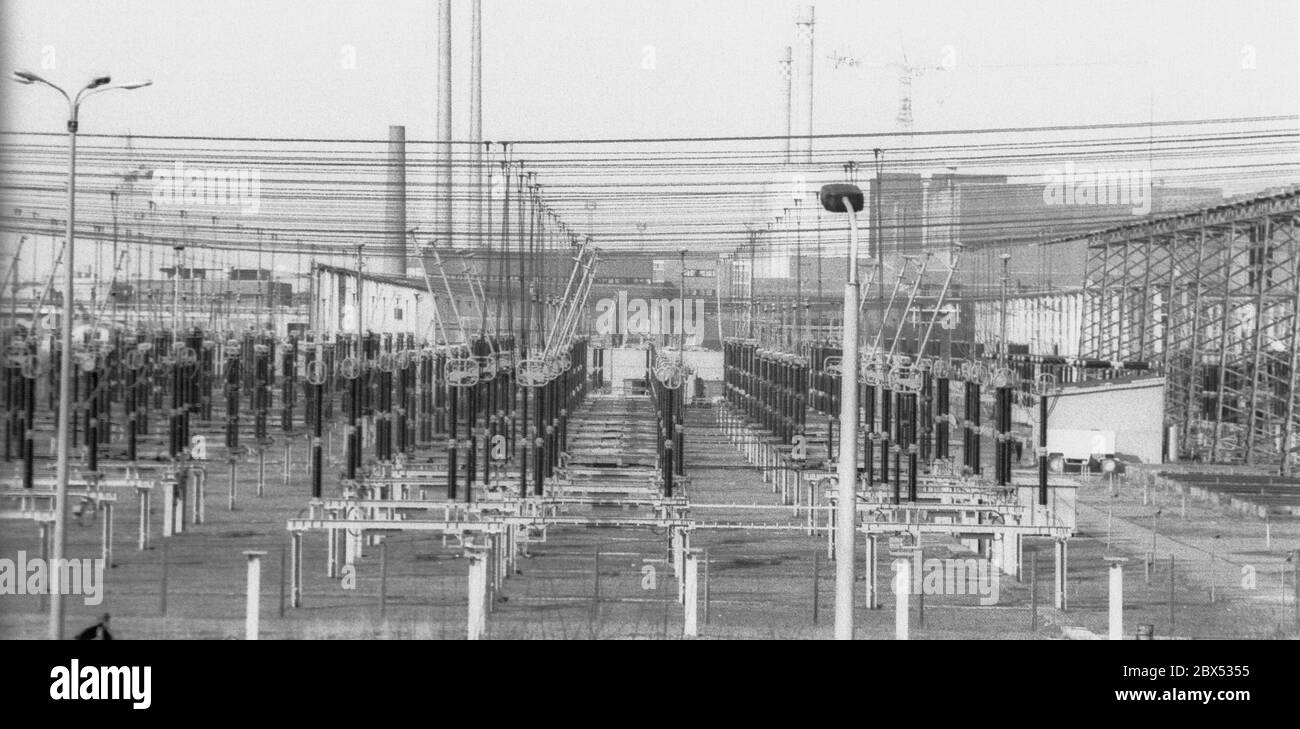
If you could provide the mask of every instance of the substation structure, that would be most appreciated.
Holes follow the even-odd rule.
[[[287,485],[294,441],[306,447],[311,481],[301,514],[289,520],[289,608],[304,607],[304,553],[323,535],[324,571],[337,580],[392,534],[439,535],[467,559],[467,636],[483,637],[504,580],[515,574],[518,557],[556,528],[619,528],[664,534],[664,556],[676,579],[685,636],[698,634],[698,551],[691,535],[701,530],[785,530],[835,540],[835,462],[851,457],[856,468],[854,522],[867,552],[869,606],[878,605],[877,553],[914,551],[925,538],[960,541],[1007,573],[1019,576],[1024,539],[1047,539],[1056,544],[1057,604],[1065,604],[1066,542],[1074,532],[1074,484],[1050,473],[1044,440],[1027,443],[1040,457],[1036,480],[1012,474],[1012,401],[1040,404],[1040,434],[1046,432],[1046,403],[1057,383],[1089,368],[1145,368],[1146,364],[1024,356],[955,361],[938,356],[932,320],[907,338],[904,323],[922,310],[938,316],[943,300],[924,302],[900,278],[874,343],[862,349],[858,380],[861,428],[851,453],[835,448],[842,353],[832,341],[804,341],[792,352],[762,348],[752,339],[724,342],[724,395],[712,403],[718,427],[751,462],[755,481],[782,493],[779,506],[692,501],[686,424],[689,366],[679,348],[645,345],[645,392],[625,398],[605,394],[608,342],[576,335],[597,263],[597,251],[578,245],[566,287],[555,296],[521,296],[516,327],[496,328],[485,289],[469,269],[425,275],[424,324],[417,332],[350,331],[324,326],[282,339],[264,333],[193,330],[92,330],[75,348],[73,444],[79,458],[67,494],[71,501],[102,512],[105,556],[111,558],[112,507],[122,492],[139,497],[137,549],[151,547],[150,513],[162,509],[164,540],[205,524],[211,484],[225,482],[225,508],[267,491],[269,454],[284,448],[282,483]],[[58,338],[34,331],[6,342],[5,454],[15,475],[2,492],[1,517],[35,522],[45,554],[55,513],[53,480],[36,472],[36,432],[52,432],[57,409]],[[780,514],[782,518],[730,520],[714,517],[738,512]],[[351,288],[356,301],[376,282],[356,273]],[[337,292],[344,269],[320,269]],[[458,293],[479,315],[453,312]]]
[[[912,554],[928,539],[961,543],[1009,574],[1020,576],[1025,540],[1050,540],[1056,553],[1055,604],[1065,607],[1069,540],[1075,533],[1075,481],[1059,473],[1046,447],[1051,401],[1063,383],[1162,372],[1169,380],[1166,415],[1177,456],[1293,468],[1296,433],[1297,304],[1300,294],[1296,193],[1103,231],[1088,237],[1091,255],[1084,293],[1081,356],[1025,355],[999,349],[957,358],[933,336],[948,292],[920,294],[931,256],[907,262],[857,349],[855,369],[846,368],[841,333],[827,327],[825,338],[728,339],[723,342],[723,394],[711,404],[716,425],[751,465],[755,486],[780,493],[780,504],[718,504],[692,499],[686,383],[692,373],[680,347],[646,344],[644,393],[621,398],[605,394],[609,342],[578,335],[599,253],[575,240],[571,265],[549,293],[501,270],[493,297],[468,265],[454,273],[431,249],[413,330],[376,332],[338,315],[349,292],[346,269],[317,267],[332,297],[329,316],[303,333],[281,338],[258,332],[114,327],[87,328],[66,356],[51,331],[9,329],[4,351],[6,481],[0,491],[0,518],[33,523],[46,555],[57,510],[53,478],[36,465],[44,434],[56,432],[60,357],[75,357],[71,442],[76,460],[67,497],[79,510],[102,514],[103,556],[111,559],[115,504],[131,495],[139,502],[137,549],[151,547],[150,514],[161,508],[164,540],[205,523],[212,483],[224,483],[227,510],[242,499],[240,472],[262,497],[268,483],[267,456],[283,447],[286,486],[293,442],[307,447],[310,478],[301,513],[285,523],[291,545],[291,608],[303,607],[303,555],[322,534],[325,572],[335,579],[391,534],[441,535],[468,560],[467,636],[484,637],[496,595],[526,551],[556,528],[642,529],[665,535],[663,549],[676,577],[686,635],[695,635],[699,552],[690,543],[700,530],[790,530],[836,542],[840,464],[849,461],[854,477],[853,527],[865,549],[867,605],[879,604],[878,554]],[[858,432],[840,448],[841,391],[847,375],[856,387]],[[797,513],[798,519],[728,521],[710,516],[747,510]],[[1028,434],[1012,426],[1013,406],[1038,413]],[[1018,449],[1036,455],[1035,472],[1014,472]],[[353,300],[378,283],[354,271]]]
[[[1085,236],[1088,253],[1083,302],[1080,352],[1086,357],[1118,361],[1141,360],[1166,377],[1167,458],[1268,467],[1284,474],[1294,473],[1300,453],[1300,396],[1295,384],[1300,359],[1300,240],[1297,235],[1300,212],[1300,192],[1292,192],[1109,229]]]
[[[840,452],[841,390],[845,370],[841,336],[833,330],[827,339],[803,340],[794,347],[771,346],[771,340],[735,338],[724,341],[725,394],[716,411],[718,422],[730,439],[787,503],[803,509],[808,533],[826,533],[828,558],[834,559],[839,462],[853,459],[856,530],[865,536],[867,606],[879,606],[878,554],[886,548],[895,557],[913,554],[926,541],[958,541],[1003,572],[1020,578],[1025,539],[1052,540],[1056,559],[1055,604],[1065,607],[1068,540],[1076,531],[1076,481],[1059,474],[1061,463],[1050,463],[1047,442],[1049,406],[1061,383],[1097,375],[1120,376],[1148,371],[1149,363],[993,352],[969,359],[952,358],[933,334],[948,292],[919,296],[924,271],[933,261],[908,260],[876,319],[880,324],[859,349],[856,377],[859,428],[852,453]],[[1038,420],[1030,434],[1013,430],[1012,409],[1015,404],[1033,408]],[[1012,472],[1019,448],[1038,455],[1036,474]],[[949,282],[958,262],[949,262]]]
[[[111,560],[113,507],[123,491],[139,497],[138,550],[152,547],[151,515],[162,509],[164,540],[205,524],[212,482],[224,481],[226,509],[267,492],[269,454],[284,448],[282,483],[288,486],[295,440],[307,449],[311,483],[300,516],[289,520],[291,607],[303,607],[303,557],[309,533],[325,535],[325,571],[334,579],[389,535],[414,532],[444,536],[468,559],[468,637],[482,637],[497,592],[521,553],[555,526],[651,529],[667,535],[664,547],[679,581],[680,599],[694,615],[695,551],[691,550],[683,465],[686,367],[679,354],[646,348],[647,376],[652,383],[642,411],[608,395],[588,396],[604,386],[605,351],[590,351],[588,338],[577,336],[598,259],[598,250],[576,242],[565,289],[544,295],[536,281],[514,301],[496,300],[497,318],[490,317],[486,290],[469,267],[451,273],[436,256],[437,275],[425,275],[424,326],[417,332],[341,331],[332,312],[327,326],[280,338],[261,332],[92,328],[74,343],[73,465],[67,501],[102,514],[103,556]],[[43,557],[49,556],[57,501],[55,480],[44,472],[55,447],[36,442],[38,433],[55,433],[61,354],[55,332],[9,330],[5,350],[5,455],[9,477],[0,493],[0,518],[35,523]],[[609,455],[624,466],[627,437],[648,449],[632,467],[602,468]],[[358,303],[375,279],[353,271],[350,290]],[[345,270],[316,267],[335,287]],[[624,505],[617,515],[594,514],[591,506]],[[569,462],[573,446],[588,454],[587,461]],[[502,308],[511,308],[505,328],[498,327]],[[478,313],[462,316],[457,299]]]

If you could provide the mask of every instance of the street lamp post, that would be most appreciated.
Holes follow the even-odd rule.
[[[50,87],[62,95],[68,103],[68,118],[67,123],[69,156],[68,161],[65,277],[63,299],[60,370],[60,396],[58,418],[54,538],[51,553],[50,588],[49,639],[62,640],[64,633],[64,607],[61,597],[61,586],[57,585],[58,565],[62,563],[66,545],[66,510],[69,469],[69,428],[73,420],[71,399],[72,383],[72,328],[74,281],[75,168],[79,105],[91,95],[114,89],[132,90],[150,85],[150,81],[112,84],[109,76],[97,77],[72,97],[61,88],[31,72],[19,70],[13,73],[13,80],[26,85],[37,83]]]
[[[838,183],[822,186],[819,201],[828,212],[847,213],[850,225],[850,238],[848,270],[843,313],[839,458],[837,466],[837,483],[835,542],[836,576],[835,639],[850,641],[853,637],[853,603],[857,465],[858,397],[858,313],[860,293],[857,269],[858,247],[858,232],[856,213],[863,209],[863,194],[858,186],[848,183]]]

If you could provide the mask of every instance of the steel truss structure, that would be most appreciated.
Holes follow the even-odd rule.
[[[1087,254],[1080,350],[1085,357],[1149,361],[1167,377],[1165,414],[1170,436],[1168,455],[1214,463],[1274,466],[1284,474],[1294,471],[1300,446],[1300,402],[1296,379],[1300,341],[1300,243],[1296,231],[1300,213],[1300,189],[1287,193],[1119,227],[1086,236]]]

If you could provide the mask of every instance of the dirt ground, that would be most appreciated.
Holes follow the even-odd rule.
[[[206,523],[163,541],[160,509],[152,514],[153,548],[136,550],[136,496],[119,490],[114,537],[114,565],[107,572],[104,603],[87,606],[79,596],[67,597],[68,633],[78,631],[108,611],[116,637],[132,639],[242,639],[244,630],[246,550],[265,550],[261,589],[261,626],[263,638],[322,639],[457,639],[465,637],[467,566],[453,543],[409,533],[388,537],[387,600],[380,610],[380,548],[367,547],[352,590],[325,576],[325,535],[312,532],[305,537],[303,608],[285,607],[286,520],[303,514],[309,491],[305,449],[296,438],[288,485],[281,483],[283,446],[268,451],[266,492],[260,499],[254,494],[255,467],[242,465],[237,510],[226,510],[227,471],[221,459],[210,464]],[[1021,580],[1003,574],[998,604],[982,607],[973,596],[930,596],[910,602],[912,639],[1060,639],[1104,636],[1107,623],[1107,556],[1125,556],[1125,633],[1150,624],[1156,637],[1255,639],[1298,637],[1292,562],[1287,553],[1300,548],[1300,520],[1272,520],[1266,546],[1263,521],[1194,502],[1183,519],[1180,498],[1166,492],[1143,495],[1136,474],[1114,489],[1097,480],[1082,483],[1079,534],[1069,542],[1068,610],[1052,610],[1052,544],[1028,540]],[[684,617],[668,558],[668,535],[648,529],[552,528],[508,580],[487,621],[490,638],[605,639],[681,638]],[[699,596],[701,638],[806,639],[831,637],[835,566],[825,558],[825,536],[809,536],[800,530],[695,530],[690,546],[707,549]],[[777,504],[778,497],[716,428],[707,409],[692,410],[689,431],[690,498],[697,503]],[[881,608],[866,609],[864,582],[855,588],[857,637],[867,639],[894,638],[894,604],[888,581],[891,558],[883,548],[879,557]],[[45,622],[40,596],[0,596],[0,639],[43,637]],[[5,521],[0,529],[0,557],[40,554],[34,522]],[[89,520],[68,530],[69,557],[99,557],[100,524]],[[925,557],[963,556],[959,544],[939,540],[923,544]],[[1174,557],[1173,620],[1170,612],[1169,555]],[[164,561],[166,574],[166,615],[162,613]],[[1037,572],[1037,608],[1030,593]],[[1154,561],[1146,566],[1155,529]],[[1253,584],[1244,578],[1246,566],[1253,570]],[[857,574],[865,572],[859,548]]]

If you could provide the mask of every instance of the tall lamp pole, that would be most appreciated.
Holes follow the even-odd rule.
[[[857,269],[858,247],[858,232],[856,213],[863,209],[864,201],[861,189],[849,182],[824,185],[820,192],[820,202],[827,211],[834,213],[847,213],[850,225],[850,239],[847,282],[845,288],[843,316],[840,412],[840,441],[837,476],[835,547],[836,571],[835,638],[839,640],[851,640],[853,636],[854,547],[855,541],[856,509],[858,405],[858,313],[860,293]]]
[[[57,565],[62,563],[66,545],[66,511],[69,470],[69,431],[73,420],[71,396],[72,386],[72,329],[74,282],[75,171],[79,105],[89,96],[113,89],[133,90],[150,85],[150,81],[112,84],[109,76],[97,77],[71,97],[63,89],[31,72],[19,70],[13,72],[12,80],[27,85],[38,83],[54,89],[68,101],[68,117],[67,124],[69,152],[67,190],[66,253],[61,340],[60,378],[54,535],[51,556],[50,587],[48,638],[60,641],[64,635],[64,606],[61,596],[62,587],[57,584],[59,571]]]

